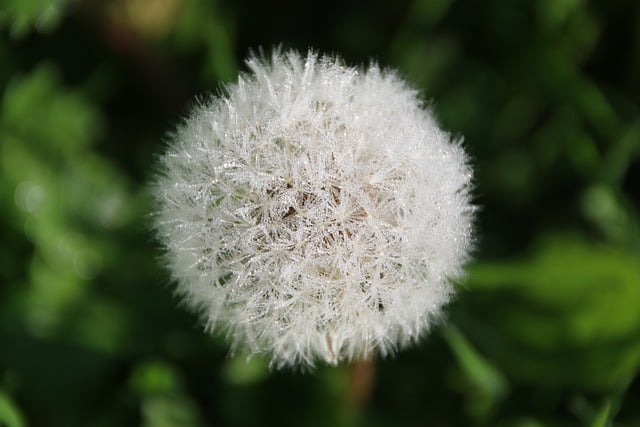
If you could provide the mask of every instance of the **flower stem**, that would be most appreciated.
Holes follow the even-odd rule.
[[[371,359],[365,359],[351,364],[348,368],[348,373],[347,396],[348,404],[354,412],[359,413],[371,397],[373,391],[375,380],[375,361]]]

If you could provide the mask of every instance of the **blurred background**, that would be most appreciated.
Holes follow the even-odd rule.
[[[399,426],[640,426],[640,234],[640,3],[635,0],[588,1],[584,0],[398,0],[300,2],[291,0],[0,0],[0,426]],[[270,372],[261,359],[228,358],[224,339],[203,334],[196,318],[174,299],[168,275],[157,260],[160,252],[150,232],[148,182],[164,137],[197,101],[236,78],[250,49],[278,45],[305,50],[309,47],[340,54],[352,65],[374,60],[397,69],[419,88],[445,128],[463,137],[476,171],[477,251],[456,301],[447,308],[447,320],[413,349],[376,362],[371,384],[351,367],[320,367],[312,373]]]

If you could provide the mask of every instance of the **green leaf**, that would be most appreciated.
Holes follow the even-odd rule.
[[[542,384],[556,387],[573,386],[610,390],[634,375],[640,362],[640,273],[640,263],[635,255],[616,248],[589,243],[578,238],[556,236],[542,242],[532,256],[522,262],[477,264],[470,269],[469,287],[474,291],[468,296],[467,310],[460,310],[460,321],[465,334],[473,337],[481,348],[511,376],[527,383]]]
[[[508,392],[509,387],[506,379],[501,373],[492,363],[479,353],[456,326],[449,324],[443,331],[444,337],[449,345],[461,369],[470,383],[473,392],[468,397],[468,403],[472,412],[479,416],[486,416],[505,397]]]
[[[11,36],[15,38],[21,38],[26,36],[34,29],[43,33],[49,33],[56,29],[62,19],[69,4],[72,0],[3,0],[0,10],[0,27],[8,27],[10,31]]]
[[[630,380],[625,382],[610,394],[603,402],[600,408],[594,417],[590,427],[613,427],[614,419],[622,404],[626,392],[631,381],[631,378]]]
[[[183,390],[183,382],[180,371],[170,364],[162,361],[149,361],[137,366],[130,378],[130,387],[140,395],[143,426],[148,427],[196,427],[202,425],[201,417],[198,408],[189,396]]]
[[[70,155],[94,142],[102,127],[101,117],[92,105],[78,92],[65,90],[59,86],[59,78],[57,70],[52,65],[42,64],[29,74],[12,80],[6,89],[1,104],[2,112],[0,124],[6,132],[18,138],[27,140],[31,146],[51,155],[52,159]]]
[[[22,413],[9,396],[0,389],[0,425],[8,427],[23,427],[26,425]]]
[[[130,382],[132,388],[139,393],[143,395],[148,395],[160,393],[169,393],[181,390],[182,384],[178,374],[170,364],[160,361],[150,361],[142,364],[138,365],[131,375]]]
[[[223,375],[227,382],[236,385],[251,385],[259,382],[265,379],[270,374],[264,360],[262,360],[258,357],[254,357],[247,359],[240,357],[234,357],[227,360],[223,368]]]

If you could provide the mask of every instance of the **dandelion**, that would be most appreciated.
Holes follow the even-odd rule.
[[[429,109],[425,109],[417,93],[392,72],[372,65],[364,70],[347,66],[339,59],[310,52],[305,57],[295,52],[274,51],[270,59],[251,58],[246,62],[251,71],[226,88],[226,96],[215,97],[196,108],[171,137],[168,151],[161,157],[161,170],[154,191],[158,203],[155,225],[180,296],[202,317],[208,331],[225,331],[233,349],[266,356],[274,367],[312,366],[320,360],[330,364],[390,354],[418,340],[440,316],[453,291],[451,281],[460,277],[472,242],[471,172],[462,145],[439,127]]]

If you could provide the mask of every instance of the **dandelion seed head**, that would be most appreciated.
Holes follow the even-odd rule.
[[[454,291],[450,282],[461,276],[472,242],[471,170],[462,146],[441,129],[416,92],[392,72],[373,65],[363,69],[346,66],[336,57],[277,51],[268,59],[251,58],[247,62],[250,71],[227,88],[227,95],[215,97],[197,107],[171,137],[168,151],[161,157],[161,171],[155,183],[157,233],[167,252],[166,261],[181,295],[189,306],[201,314],[208,330],[226,332],[234,349],[265,355],[275,367],[314,365],[318,360],[331,364],[378,355],[387,355],[420,339],[438,317]]]

